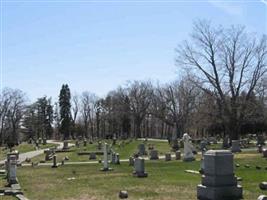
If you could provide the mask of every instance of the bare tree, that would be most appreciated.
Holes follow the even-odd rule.
[[[267,53],[266,38],[264,35],[261,39],[259,39],[252,35],[247,34],[244,27],[238,26],[232,26],[227,29],[220,27],[212,27],[210,22],[203,21],[199,21],[194,24],[193,35],[192,33],[190,44],[187,40],[177,48],[177,64],[187,69],[190,69],[198,77],[198,81],[202,83],[200,86],[204,91],[208,92],[212,91],[216,98],[217,102],[227,133],[230,135],[231,139],[238,139],[240,132],[240,128],[242,124],[247,106],[246,102],[251,98],[256,86],[261,78],[266,72],[266,57]],[[241,92],[245,92],[245,101],[240,101]]]
[[[26,97],[24,93],[22,91],[18,90],[9,89],[5,89],[2,94],[1,101],[1,135],[2,139],[6,140],[7,144],[11,147],[18,143],[19,137],[19,132],[22,118],[25,107]]]
[[[1,95],[0,98],[0,145],[3,142],[4,138],[4,133],[6,120],[9,109],[11,102],[12,99],[11,94],[11,89],[5,88],[0,95]]]
[[[127,89],[129,98],[131,111],[134,121],[134,133],[137,138],[139,138],[142,136],[141,131],[141,125],[148,111],[149,105],[150,107],[153,92],[153,88],[151,83],[149,82],[140,82],[136,81],[132,83],[131,83]]]
[[[96,107],[95,105],[97,101],[97,98],[95,94],[88,92],[83,92],[81,98],[81,113],[84,124],[85,132],[85,137],[89,137],[89,128],[91,128],[91,137],[95,136],[94,135],[94,125],[93,121],[95,113],[95,109]]]
[[[195,102],[199,94],[199,90],[192,84],[188,75],[180,81],[176,81],[172,83],[168,84],[163,87],[158,87],[155,91],[154,99],[153,114],[167,124],[175,128],[176,132],[175,137],[181,137],[181,134],[185,131],[188,120],[191,112],[193,112],[196,106]]]

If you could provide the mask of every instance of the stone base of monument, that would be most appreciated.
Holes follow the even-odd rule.
[[[195,158],[193,157],[185,157],[184,156],[183,161],[188,162],[195,161]]]
[[[11,186],[13,185],[17,185],[18,183],[17,177],[16,179],[8,180],[8,186],[12,187]]]
[[[202,185],[198,185],[197,190],[197,198],[200,200],[238,200],[242,199],[242,187],[238,185],[239,186],[233,186],[215,187],[209,187]]]
[[[112,171],[114,169],[112,168],[101,168],[100,171]]]
[[[143,178],[148,176],[149,175],[145,172],[135,172],[134,170],[133,175],[134,177],[138,177]]]

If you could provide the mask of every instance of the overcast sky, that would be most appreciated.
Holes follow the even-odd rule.
[[[78,1],[16,1],[8,0],[2,2],[2,78],[1,87],[19,88],[25,92],[32,101],[44,95],[52,96],[55,101],[63,83],[69,84],[71,91],[79,93],[86,90],[93,92],[101,96],[123,84],[128,80],[143,80],[148,79],[157,80],[163,83],[176,79],[179,75],[175,61],[175,47],[182,41],[188,38],[192,28],[193,20],[202,19],[212,20],[213,24],[227,26],[234,24],[241,24],[246,26],[248,31],[261,35],[267,32],[267,4],[262,0],[247,1],[243,0],[222,2],[222,1],[153,1]]]

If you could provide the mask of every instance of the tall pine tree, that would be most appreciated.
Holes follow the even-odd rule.
[[[62,135],[63,133],[64,140],[69,139],[70,134],[71,122],[71,105],[70,101],[71,97],[70,90],[67,84],[63,84],[61,89],[60,91],[59,100],[60,114],[61,122],[60,131]]]

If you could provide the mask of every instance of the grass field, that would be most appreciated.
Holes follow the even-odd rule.
[[[76,161],[84,162],[82,161],[89,161],[89,156],[87,155],[77,156],[77,153],[83,151],[98,151],[97,148],[97,144],[95,143],[93,144],[89,144],[85,147],[81,144],[79,148],[75,147],[71,147],[72,152],[60,153],[57,154],[57,158],[60,162],[65,156],[69,156],[69,161],[77,162]],[[126,141],[124,145],[120,145],[120,142],[116,142],[118,143],[112,147],[114,151],[120,154],[120,158],[123,159],[127,159],[137,151],[138,144],[142,143],[142,141],[132,140],[131,142],[127,141]],[[161,142],[149,141],[148,144],[153,144],[156,150],[157,149],[159,153],[159,155],[164,155],[165,153],[170,151],[170,147],[167,142]],[[45,159],[45,155],[40,155],[32,159],[33,162],[38,162]],[[98,156],[98,160],[102,158],[102,156]],[[111,141],[107,141],[105,142],[111,143]],[[49,161],[47,162],[51,162],[53,161]]]
[[[132,176],[133,167],[128,166],[128,162],[125,162],[120,165],[113,165],[114,170],[109,172],[100,172],[101,164],[73,165],[65,165],[55,169],[48,166],[30,167],[22,167],[18,169],[18,177],[26,197],[36,200],[44,200],[48,199],[55,200],[72,200],[76,199],[83,200],[109,200],[118,199],[118,192],[121,190],[127,190],[129,194],[129,199],[134,200],[138,199],[159,200],[175,200],[196,199],[196,187],[200,182],[200,175],[190,174],[184,172],[185,169],[198,170],[200,165],[199,158],[198,161],[190,162],[186,163],[181,161],[174,161],[166,162],[162,160],[152,161],[146,161],[146,170],[148,173],[148,178],[137,178]],[[258,188],[258,184],[263,181],[267,181],[267,170],[263,169],[267,166],[267,160],[262,158],[261,154],[254,152],[243,152],[235,155],[235,163],[241,164],[239,168],[236,168],[235,172],[238,177],[242,177],[243,181],[240,183],[243,187],[244,191],[244,199],[249,200],[256,200],[260,194],[267,194],[263,192]],[[77,156],[77,151],[84,150],[96,150],[96,144],[87,146],[86,148],[82,147],[80,149],[74,148],[74,152],[68,153],[58,153],[59,156],[69,155],[70,161],[88,161],[88,156]],[[134,141],[121,148],[117,145],[114,147],[120,154],[122,158],[128,158],[131,154],[137,150],[137,146],[141,141]],[[170,151],[169,145],[165,142],[147,142],[154,143],[156,149],[163,153]],[[256,169],[255,165],[262,166],[261,170]],[[246,163],[250,165],[250,168],[245,168]],[[74,177],[74,180],[67,179]]]

